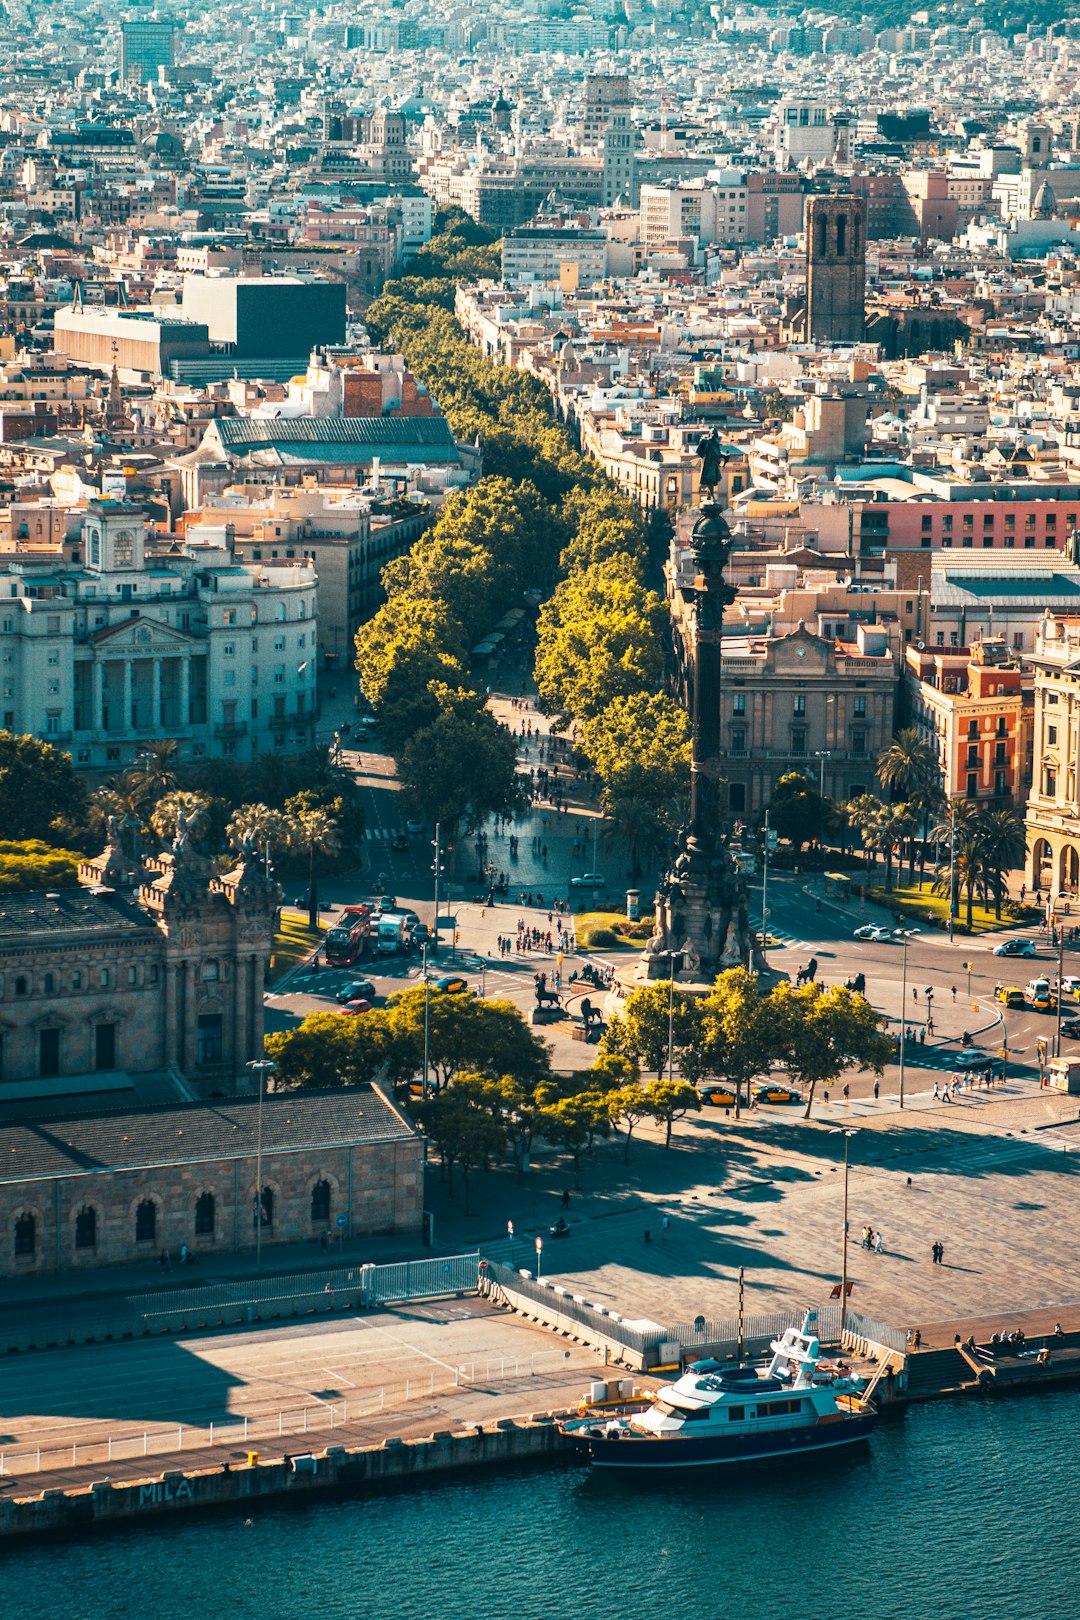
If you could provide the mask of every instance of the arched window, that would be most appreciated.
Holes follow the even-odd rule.
[[[858,256],[860,252],[861,222],[860,218],[856,215],[852,221],[852,249],[853,255]]]
[[[837,216],[836,222],[837,242],[837,255],[844,258],[847,251],[847,216],[844,212]]]
[[[311,1198],[311,1219],[313,1223],[330,1221],[331,1191],[329,1183],[325,1180],[319,1180],[312,1189]]]
[[[209,1192],[203,1192],[196,1201],[195,1210],[194,1230],[196,1235],[213,1235],[215,1228],[215,1200],[213,1194]]]
[[[51,972],[44,973],[44,989],[45,993],[50,994],[54,992],[55,988],[55,975]]]
[[[27,980],[25,976],[18,976],[15,980],[15,996],[25,996],[27,993]]]
[[[274,1216],[274,1196],[273,1189],[265,1185],[262,1192],[261,1207],[261,1225],[265,1228],[272,1227]]]
[[[75,1249],[92,1249],[96,1247],[96,1212],[92,1207],[86,1206],[77,1214],[75,1226]]]
[[[206,960],[203,965],[202,974],[203,980],[209,982],[218,980],[220,976],[219,960],[210,958]]]
[[[156,1205],[152,1200],[146,1199],[139,1204],[136,1211],[135,1226],[135,1238],[137,1242],[147,1242],[156,1240]]]
[[[827,251],[827,220],[823,213],[816,220],[816,246],[818,259],[823,259]]]
[[[14,1252],[16,1257],[33,1257],[36,1249],[36,1221],[34,1215],[30,1213],[24,1213],[16,1220],[14,1232]]]

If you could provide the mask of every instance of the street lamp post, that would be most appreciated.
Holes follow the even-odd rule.
[[[536,1263],[536,1280],[538,1283],[541,1279],[541,1265],[543,1245],[543,1241],[542,1237],[538,1235],[535,1239]]]
[[[850,1140],[856,1132],[851,1128],[842,1128],[838,1131],[844,1138],[843,1214],[841,1284],[840,1291],[841,1311],[840,1333],[842,1338],[846,1328],[847,1293],[847,1265],[849,1218],[849,1150]]]
[[[956,840],[956,806],[954,800],[950,804],[950,855],[949,878],[949,912],[948,925],[949,943],[953,944],[957,902],[955,864]]]
[[[821,860],[822,880],[824,879],[824,842],[825,820],[824,785],[825,762],[832,757],[830,750],[817,750],[816,755],[819,762],[819,790],[820,812],[819,841],[819,851]]]
[[[674,1000],[674,965],[675,953],[669,953],[669,998],[668,1021],[668,1045],[667,1058],[668,1080],[670,1085],[673,1079],[673,1022]]]
[[[770,837],[769,810],[766,808],[764,823],[762,911],[761,932],[761,945],[763,966],[767,966],[767,902],[768,864],[770,849]]]
[[[428,950],[427,942],[423,941],[421,946],[423,979],[425,996],[424,1011],[424,1047],[423,1070],[423,1098],[427,1099],[429,1092],[430,1013],[430,985],[427,956]]]
[[[512,1269],[514,1266],[514,1241],[515,1231],[513,1219],[507,1220],[507,1232],[510,1249],[510,1262]]]
[[[256,1226],[256,1264],[257,1270],[261,1268],[261,1236],[263,1221],[262,1154],[263,1122],[263,1103],[265,1075],[276,1066],[270,1059],[251,1060],[246,1066],[257,1072],[258,1082],[256,1177],[255,1222]]]
[[[906,999],[908,956],[908,948],[911,938],[919,933],[919,930],[905,930],[902,935],[903,945],[903,961],[901,1027],[899,1070],[899,1105],[902,1111],[904,1105],[906,1034]]]

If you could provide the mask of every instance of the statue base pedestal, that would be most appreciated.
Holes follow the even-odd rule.
[[[656,981],[671,978],[671,953],[677,953],[683,960],[673,977],[681,984],[712,984],[718,974],[734,967],[755,967],[755,944],[749,927],[747,897],[743,880],[726,852],[704,865],[682,856],[668,881],[661,887],[656,900],[656,926],[642,961],[643,977]]]

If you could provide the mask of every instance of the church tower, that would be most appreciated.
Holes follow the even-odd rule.
[[[806,336],[814,341],[842,343],[861,341],[864,335],[866,210],[866,199],[850,195],[811,196],[806,215],[807,263],[807,299]]]

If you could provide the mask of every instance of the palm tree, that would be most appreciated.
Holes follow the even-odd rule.
[[[184,814],[189,832],[193,838],[201,838],[206,829],[210,801],[206,795],[180,790],[165,793],[158,801],[150,814],[150,825],[163,844],[170,842],[176,835],[179,812]]]
[[[103,816],[114,815],[122,827],[126,827],[132,834],[132,851],[134,858],[138,857],[139,838],[147,833],[145,814],[147,794],[145,773],[131,766],[110,779],[92,796],[95,807]]]
[[[851,826],[859,830],[864,848],[870,855],[870,871],[873,876],[875,857],[881,846],[878,834],[882,813],[886,809],[881,800],[870,794],[861,794],[847,803],[846,810],[847,818]]]
[[[631,876],[636,878],[640,874],[642,858],[658,855],[670,846],[671,834],[658,815],[655,799],[648,795],[631,792],[627,794],[604,795],[602,801],[606,823],[603,834],[605,845],[628,848],[630,858]]]
[[[939,810],[942,799],[939,762],[935,751],[920,735],[916,727],[904,727],[896,733],[892,743],[878,755],[877,772],[883,785],[890,790],[894,800],[902,800],[921,817],[923,856],[924,862],[929,816]],[[909,846],[911,883],[915,881],[915,840],[913,834]]]
[[[314,808],[303,812],[295,819],[296,833],[295,840],[297,845],[307,849],[309,860],[309,879],[308,918],[309,928],[316,929],[318,921],[318,901],[316,871],[316,855],[333,855],[339,847],[338,823],[322,808]]]
[[[994,899],[995,915],[1000,920],[1003,896],[1007,893],[1005,873],[1023,864],[1026,851],[1026,837],[1024,820],[1012,805],[993,808],[987,807],[979,812],[976,825],[985,871],[985,882]]]
[[[978,832],[979,811],[973,802],[955,798],[950,807],[950,816],[931,829],[930,838],[951,851],[955,849],[954,857],[939,864],[933,891],[949,895],[951,914],[954,902],[953,876],[955,872],[956,898],[966,894],[966,922],[969,932],[972,928],[974,895],[985,892],[986,882],[985,854]]]
[[[240,805],[233,813],[226,827],[226,837],[231,847],[239,850],[248,839],[260,850],[276,854],[285,852],[297,839],[297,825],[293,818],[278,810],[261,803]]]
[[[885,860],[885,888],[887,893],[893,888],[892,873],[893,860],[898,845],[902,846],[904,840],[911,837],[917,825],[916,818],[907,804],[897,804],[883,807],[878,818],[876,832]],[[902,847],[900,856],[901,874],[902,881]]]
[[[150,742],[144,751],[145,779],[148,794],[156,799],[173,792],[179,783],[174,767],[178,750],[177,740],[170,738],[158,738]]]

